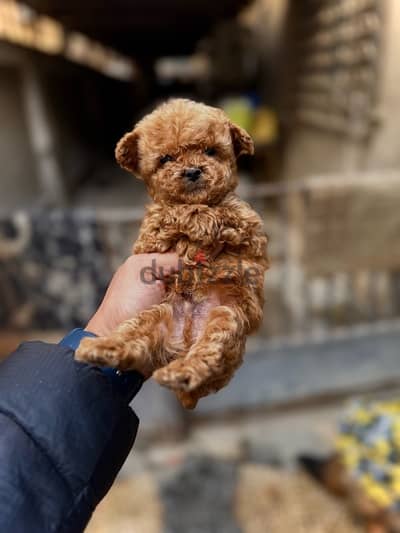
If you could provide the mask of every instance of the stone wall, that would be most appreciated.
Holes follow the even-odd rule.
[[[292,4],[291,22],[287,36],[286,111],[285,115],[287,139],[285,166],[283,173],[284,178],[293,179],[331,173],[350,173],[356,171],[398,168],[400,164],[398,140],[400,66],[398,60],[400,5],[396,0],[360,0],[353,2],[342,0],[335,2],[324,0],[314,11],[296,10],[296,3]]]

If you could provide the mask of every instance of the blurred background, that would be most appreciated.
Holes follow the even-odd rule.
[[[397,398],[400,387],[400,129],[400,63],[399,59],[400,3],[396,0],[85,0],[30,0],[23,3],[0,0],[0,354],[6,355],[23,339],[59,340],[70,328],[84,326],[99,302],[113,271],[130,252],[148,198],[142,183],[118,168],[113,158],[116,141],[159,102],[172,96],[184,96],[222,107],[235,122],[246,128],[255,140],[256,156],[240,162],[240,194],[263,216],[270,239],[271,270],[267,273],[265,320],[261,332],[249,341],[246,362],[227,389],[200,402],[195,412],[184,413],[169,392],[147,382],[133,405],[142,420],[137,443],[113,490],[94,515],[89,533],[219,533],[360,532],[364,526],[342,505],[296,469],[296,456],[303,451],[319,453],[330,451],[343,405],[354,398]]]

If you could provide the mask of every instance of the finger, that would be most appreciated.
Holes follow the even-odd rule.
[[[162,254],[155,254],[155,273],[158,278],[160,273],[162,273],[161,279],[172,275],[180,271],[183,267],[182,262],[178,255],[175,253],[166,253]]]

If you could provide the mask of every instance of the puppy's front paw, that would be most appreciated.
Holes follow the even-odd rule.
[[[180,360],[177,360],[164,367],[154,372],[153,377],[159,384],[165,386],[174,390],[178,390],[188,392],[192,391],[198,387],[202,382],[201,378],[188,363]]]
[[[77,361],[91,364],[98,366],[118,367],[121,359],[121,347],[113,339],[103,338],[84,338],[81,342],[75,353],[75,358]]]

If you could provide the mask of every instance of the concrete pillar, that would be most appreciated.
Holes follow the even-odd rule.
[[[23,94],[25,111],[28,125],[28,130],[35,161],[41,194],[40,203],[47,205],[63,205],[66,201],[65,183],[63,179],[61,167],[56,155],[54,137],[46,108],[44,90],[37,72],[33,67],[29,67],[24,70],[23,79]]]

